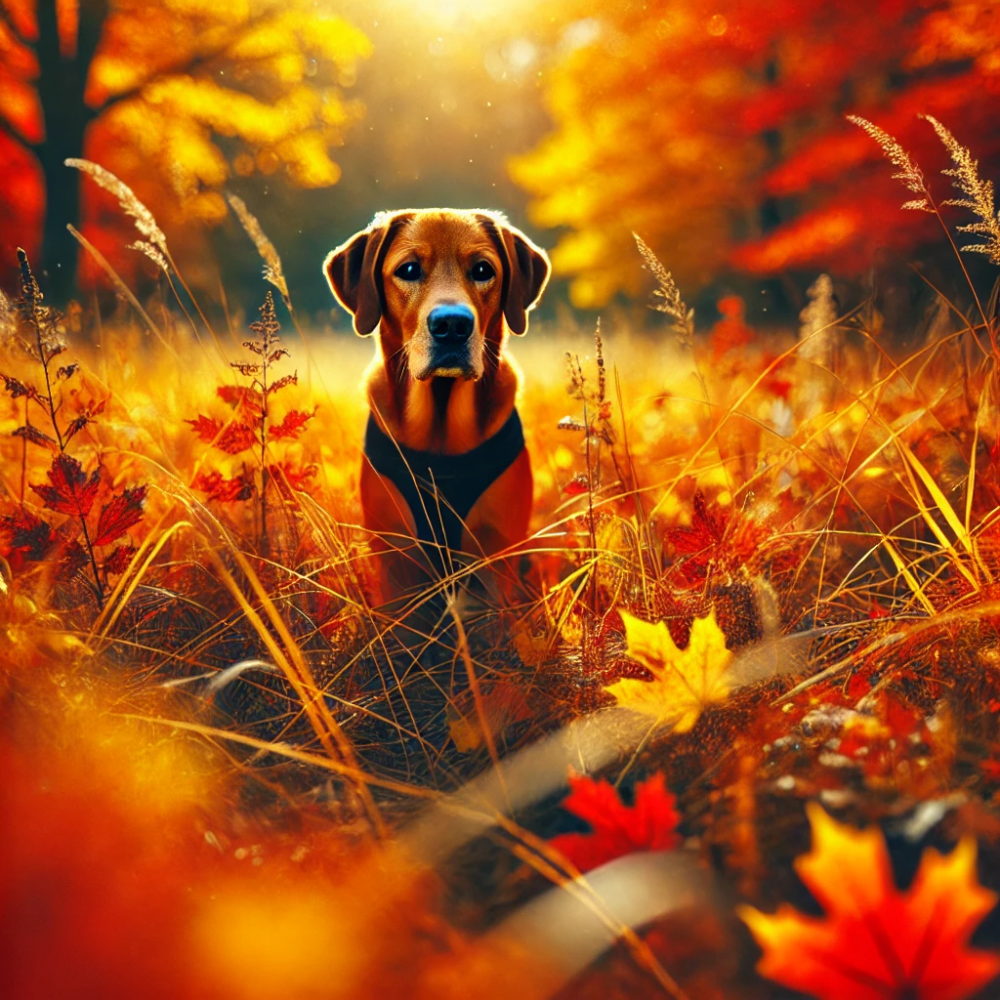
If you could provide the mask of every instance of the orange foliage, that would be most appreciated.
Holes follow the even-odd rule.
[[[996,906],[996,894],[979,886],[975,873],[976,847],[973,838],[963,839],[951,854],[945,857],[932,848],[926,849],[912,886],[902,894],[895,886],[884,836],[876,826],[859,831],[835,822],[818,804],[806,806],[813,833],[813,851],[796,859],[795,870],[826,911],[825,920],[806,916],[784,903],[773,917],[746,906],[741,913],[765,953],[757,971],[770,979],[823,1000],[874,1000],[914,998],[921,1000],[960,1000],[975,993],[1000,973],[1000,956],[969,949],[967,941],[980,921]]]
[[[945,5],[911,4],[896,0],[841,4],[714,0],[659,0],[643,5],[619,5],[607,11],[583,45],[567,46],[550,74],[546,100],[557,127],[536,149],[511,161],[512,177],[535,196],[531,214],[538,225],[569,227],[552,256],[556,272],[571,276],[574,303],[598,307],[619,290],[636,292],[641,284],[630,233],[637,230],[684,286],[698,285],[732,265],[765,274],[803,266],[859,270],[877,242],[908,249],[933,234],[932,220],[898,211],[897,191],[881,173],[880,152],[842,117],[850,111],[871,119],[935,164],[941,159],[931,130],[917,121],[918,111],[961,122],[964,139],[986,156],[1000,145],[991,105],[1000,87],[1000,61],[996,54],[1000,10],[987,0],[953,0]]]
[[[62,158],[87,156],[127,181],[167,228],[184,223],[213,226],[226,216],[226,207],[219,190],[233,175],[282,173],[293,185],[320,187],[337,183],[341,171],[328,150],[342,143],[347,130],[362,114],[361,106],[343,95],[355,78],[357,63],[372,52],[367,37],[348,23],[307,3],[221,4],[203,0],[182,4],[151,4],[135,0],[90,5],[81,24],[75,0],[57,4],[56,24],[38,15],[32,0],[0,0],[0,168],[5,194],[0,211],[0,256],[9,259],[15,237],[33,253],[37,248],[43,203],[59,211],[58,186],[80,183],[62,164]],[[112,198],[86,184],[85,234],[119,270],[134,270],[139,259],[105,231],[122,226]],[[51,32],[58,31],[59,59],[53,53]]]

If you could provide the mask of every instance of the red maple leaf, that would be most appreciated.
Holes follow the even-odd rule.
[[[284,439],[294,439],[302,432],[306,423],[315,416],[315,409],[310,413],[293,409],[288,411],[281,422],[270,427],[268,433],[270,438],[275,440]]]
[[[145,484],[136,487],[126,488],[122,494],[113,497],[110,503],[103,506],[101,512],[94,541],[94,545],[105,545],[114,542],[139,521],[143,515],[143,506],[147,490]]]
[[[199,473],[192,483],[192,488],[199,490],[207,494],[207,499],[223,502],[232,502],[249,500],[254,494],[256,489],[251,479],[244,476],[239,476],[232,478],[225,478],[219,471],[213,471],[206,473]]]
[[[79,461],[63,452],[55,457],[47,474],[51,485],[39,485],[31,484],[31,489],[43,499],[45,507],[63,513],[82,518],[86,517],[92,508],[98,492],[100,480],[100,469],[95,469],[88,479]]]
[[[117,546],[112,552],[110,556],[104,561],[104,568],[108,575],[120,575],[126,571],[137,551],[135,547],[126,544]]]
[[[29,561],[38,561],[44,559],[55,541],[52,526],[32,512],[24,508],[20,508],[15,513],[0,517],[0,531],[9,538],[9,554],[18,554]]]
[[[586,872],[617,858],[633,852],[672,849],[679,845],[681,839],[675,830],[680,818],[675,808],[675,798],[666,788],[664,775],[659,772],[646,781],[637,784],[634,807],[628,807],[621,802],[615,789],[605,780],[596,781],[586,777],[570,777],[571,793],[563,803],[563,807],[594,827],[592,834],[570,833],[557,836],[548,843],[559,851],[581,872]]]

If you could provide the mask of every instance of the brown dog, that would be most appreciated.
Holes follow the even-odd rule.
[[[532,501],[532,473],[515,402],[520,376],[505,348],[508,333],[526,333],[529,310],[538,302],[551,270],[546,254],[496,212],[431,209],[380,213],[367,228],[329,254],[323,267],[337,301],[352,314],[358,335],[379,334],[375,358],[365,373],[365,385],[371,410],[361,473],[361,497],[365,524],[373,533],[375,550],[382,552],[384,598],[392,598],[426,582],[430,573],[451,570],[455,551],[490,557],[526,538]]]

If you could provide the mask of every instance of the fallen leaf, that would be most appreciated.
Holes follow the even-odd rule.
[[[731,678],[727,672],[733,655],[726,648],[726,638],[717,624],[714,609],[707,617],[696,619],[691,628],[689,645],[683,650],[676,647],[665,622],[651,623],[642,621],[625,612],[620,612],[626,631],[628,655],[655,675],[652,681],[624,678],[605,688],[621,705],[654,717],[673,726],[676,732],[686,732],[693,727],[704,707],[724,701],[731,690]]]
[[[771,916],[745,905],[739,911],[764,953],[756,969],[762,976],[821,1000],[959,1000],[974,995],[1000,973],[1000,955],[968,948],[968,940],[978,923],[996,906],[997,894],[980,886],[976,876],[976,841],[966,836],[947,857],[927,847],[911,887],[903,894],[896,887],[884,835],[876,825],[861,831],[834,821],[818,804],[809,803],[807,811],[813,834],[813,850],[795,860],[795,870],[825,911],[825,919],[804,915],[785,903]]]
[[[55,457],[47,474],[51,485],[39,485],[31,484],[31,489],[42,498],[46,507],[55,511],[83,518],[89,514],[97,495],[100,481],[100,469],[95,469],[88,479],[79,461],[63,452]]]
[[[569,778],[571,793],[562,803],[563,808],[589,823],[594,830],[590,833],[566,833],[553,838],[547,843],[559,851],[581,872],[586,872],[627,854],[635,852],[673,849],[679,845],[681,839],[675,830],[680,818],[675,808],[675,798],[666,788],[664,774],[658,773],[647,780],[636,784],[634,806],[628,807],[621,802],[615,789],[605,780],[596,781],[586,776]]]

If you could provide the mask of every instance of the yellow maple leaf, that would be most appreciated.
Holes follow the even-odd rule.
[[[620,612],[625,628],[629,656],[651,671],[655,679],[650,682],[625,678],[605,688],[621,705],[654,717],[682,733],[691,729],[705,706],[725,701],[733,685],[728,670],[733,655],[726,648],[724,635],[718,625],[713,610],[707,617],[696,619],[692,626],[689,645],[683,650],[676,646],[665,623],[644,622],[625,612]]]

